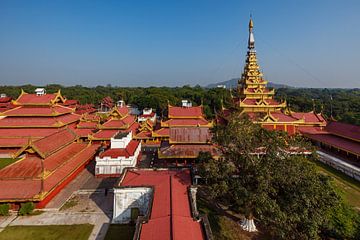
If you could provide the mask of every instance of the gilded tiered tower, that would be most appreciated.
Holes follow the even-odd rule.
[[[250,19],[249,26],[249,31],[248,48],[244,70],[239,83],[238,87],[241,98],[239,102],[240,108],[245,112],[263,112],[267,113],[286,108],[286,102],[280,103],[273,99],[275,92],[274,90],[270,90],[266,88],[268,82],[264,80],[263,75],[258,64],[257,59],[255,47],[255,41],[254,37],[253,30],[254,25],[252,19]]]

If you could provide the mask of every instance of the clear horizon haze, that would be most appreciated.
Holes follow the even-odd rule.
[[[326,0],[262,1],[216,0],[148,1],[144,0],[130,1],[88,1],[83,0],[69,1],[36,1],[0,0],[0,85],[15,85],[30,84],[41,86],[48,84],[77,85],[92,86],[109,84],[124,87],[206,85],[240,77],[244,65],[247,46],[249,14],[252,14],[254,23],[255,45],[260,66],[267,81],[298,87],[345,88],[360,88],[359,70],[360,52],[360,1],[352,0]]]

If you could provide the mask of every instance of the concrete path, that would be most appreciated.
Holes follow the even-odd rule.
[[[0,232],[4,230],[13,220],[14,222],[14,218],[15,220],[17,216],[18,215],[14,214],[9,216],[0,217]]]
[[[72,194],[83,186],[90,179],[95,177],[86,169],[84,169],[80,174],[63,189],[47,204],[45,208],[48,209],[60,209],[65,202],[70,198]]]

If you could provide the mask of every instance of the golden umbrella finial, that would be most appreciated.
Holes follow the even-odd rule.
[[[250,14],[249,28],[250,32],[252,30],[254,25],[252,19],[252,15]]]

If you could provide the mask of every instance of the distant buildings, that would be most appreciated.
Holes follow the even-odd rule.
[[[162,136],[161,146],[158,152],[158,158],[167,160],[170,163],[181,163],[185,164],[193,162],[198,156],[200,152],[210,152],[211,156],[218,157],[218,152],[211,142],[211,136],[210,129],[214,124],[205,119],[203,111],[203,106],[192,106],[191,102],[183,99],[181,107],[168,105],[168,119],[161,121],[161,128],[154,133],[157,135]]]

